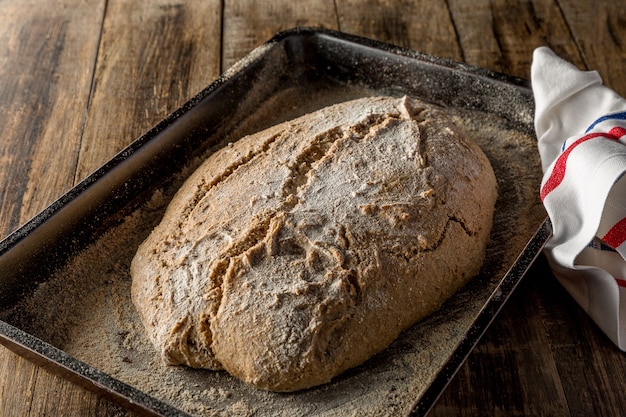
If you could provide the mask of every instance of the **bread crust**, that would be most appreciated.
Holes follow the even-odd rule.
[[[138,250],[131,265],[132,297],[150,339],[167,363],[225,371],[256,387],[274,391],[293,391],[321,384],[383,350],[404,330],[432,312],[480,270],[490,233],[497,192],[496,179],[487,157],[475,143],[464,136],[440,108],[410,98],[370,97],[341,103],[241,139],[210,156],[176,193],[162,220]]]

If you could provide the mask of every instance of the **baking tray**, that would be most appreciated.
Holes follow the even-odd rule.
[[[280,33],[248,55],[209,86],[0,243],[0,343],[29,359],[142,414],[164,416],[216,415],[426,415],[541,250],[551,231],[537,194],[541,173],[533,127],[533,99],[528,81],[378,42],[324,29],[298,28]],[[237,138],[336,102],[369,95],[403,95],[407,94],[443,107],[483,147],[496,171],[500,191],[487,258],[480,274],[429,317],[402,334],[388,349],[325,385],[298,393],[276,394],[254,390],[223,373],[162,366],[146,342],[128,299],[128,265],[136,247],[158,221],[173,192],[209,153]]]

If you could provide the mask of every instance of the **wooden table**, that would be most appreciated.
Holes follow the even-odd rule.
[[[557,53],[582,68],[599,70],[607,85],[626,96],[626,9],[620,0],[471,0],[318,0],[288,1],[211,0],[184,3],[170,0],[7,0],[0,2],[0,234],[5,235],[45,207],[147,129],[199,91],[248,52],[280,30],[298,26],[318,26],[356,34],[528,79],[533,48],[549,44]],[[626,408],[626,358],[596,327],[555,281],[543,258],[539,259],[432,410],[432,416],[467,415],[535,415],[556,416],[621,415]],[[134,414],[37,366],[0,347],[0,416],[130,416]]]

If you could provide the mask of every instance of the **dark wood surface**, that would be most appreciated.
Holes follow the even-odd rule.
[[[0,234],[4,236],[19,226],[212,81],[227,68],[278,31],[297,26],[318,26],[360,35],[528,79],[533,48],[545,44],[581,68],[598,70],[607,85],[626,96],[626,8],[621,0],[421,0],[341,0],[267,1],[217,0],[181,2],[170,0],[0,0]],[[619,416],[626,411],[626,360],[553,279],[544,259],[540,257],[432,410],[432,416],[591,416]],[[0,347],[0,416],[131,416],[135,414]]]

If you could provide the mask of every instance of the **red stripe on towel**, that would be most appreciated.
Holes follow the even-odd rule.
[[[540,191],[541,201],[562,182],[565,176],[567,161],[570,153],[579,145],[589,140],[599,137],[601,137],[612,140],[617,140],[626,135],[626,128],[620,127],[613,127],[608,133],[590,133],[578,139],[559,156],[548,179]]]
[[[626,128],[624,128],[619,126],[613,128],[609,131],[609,135],[613,137],[614,139],[618,140],[622,137],[626,135]]]
[[[604,133],[590,133],[578,139],[561,154],[558,158],[548,179],[540,191],[541,200],[543,201],[547,195],[555,189],[563,180],[565,176],[567,160],[571,152],[579,145],[589,140],[599,137],[603,137],[613,139],[613,138]]]
[[[623,218],[611,227],[611,229],[602,237],[602,241],[613,248],[613,249],[617,249],[620,245],[626,241],[626,218]]]

